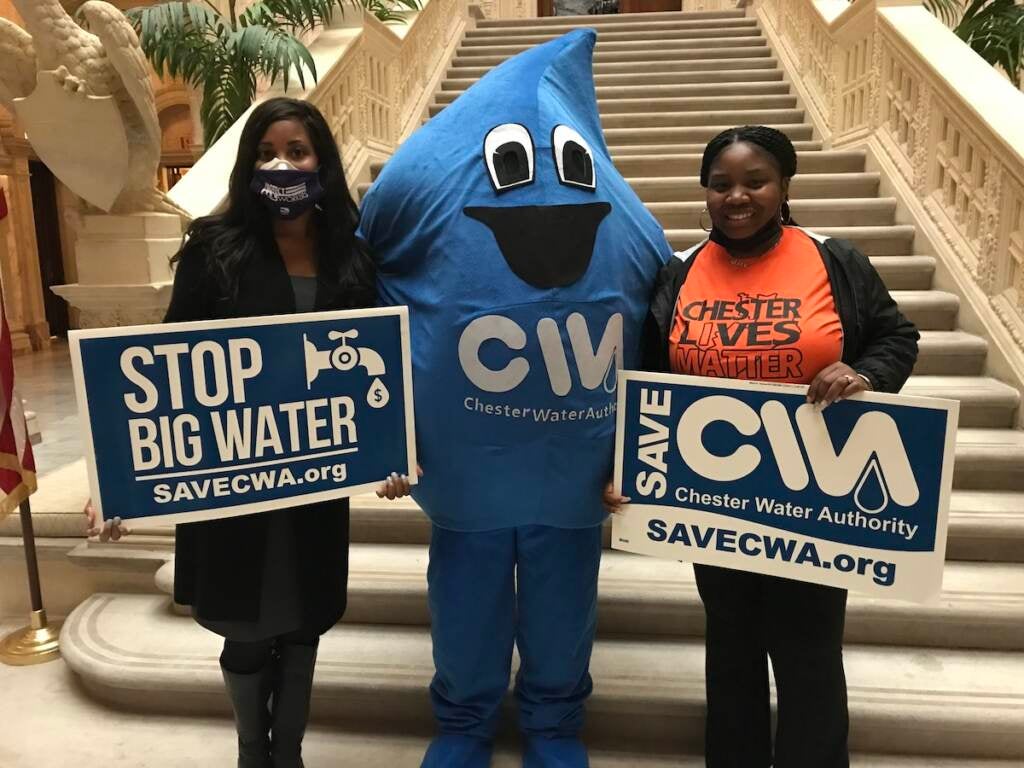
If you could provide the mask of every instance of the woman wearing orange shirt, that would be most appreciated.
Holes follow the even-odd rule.
[[[707,241],[682,253],[662,270],[653,295],[645,342],[645,365],[648,370],[751,380],[808,384],[808,400],[823,406],[865,390],[898,392],[916,364],[918,332],[899,310],[869,260],[848,242],[826,238],[791,224],[787,193],[798,162],[792,142],[780,131],[760,126],[745,126],[720,133],[705,148],[700,175],[712,227]],[[706,610],[707,765],[711,768],[844,768],[849,765],[847,749],[848,716],[842,653],[846,590],[716,567],[695,565],[696,582]],[[777,731],[773,751],[767,657],[771,658],[779,698]]]

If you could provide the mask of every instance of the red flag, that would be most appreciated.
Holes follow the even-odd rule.
[[[8,208],[4,189],[0,186],[0,220],[4,219],[8,214]]]
[[[0,520],[18,507],[36,488],[36,468],[22,403],[14,388],[13,350],[10,331],[3,308],[2,297],[0,295]]]

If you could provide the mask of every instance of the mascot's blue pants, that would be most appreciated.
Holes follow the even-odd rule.
[[[515,690],[519,706],[519,725],[526,737],[523,765],[529,768],[585,768],[587,755],[578,737],[584,718],[584,702],[592,689],[589,665],[596,623],[598,573],[602,547],[600,526],[578,529],[531,526],[473,533],[456,532],[433,526],[428,574],[435,675],[429,692],[440,733],[424,757],[423,768],[485,768],[490,764],[491,746],[500,718],[502,701],[507,690],[513,646],[519,647],[520,663]]]

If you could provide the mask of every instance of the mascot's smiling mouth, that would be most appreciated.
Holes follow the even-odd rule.
[[[466,215],[487,225],[492,232],[507,264],[515,275],[530,285],[539,288],[565,287],[574,283],[584,275],[592,258],[598,227],[613,208],[608,202],[571,205],[504,207],[467,207],[462,210]]]

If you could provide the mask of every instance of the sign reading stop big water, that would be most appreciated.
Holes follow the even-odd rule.
[[[94,505],[103,520],[117,516],[136,525],[190,522],[252,513],[349,496],[374,489],[393,471],[416,480],[411,365],[407,309],[390,308],[77,331],[70,334],[72,362]]]
[[[624,372],[619,374],[615,484],[631,502],[613,519],[612,548],[661,557],[755,572],[840,587],[881,596],[923,601],[936,597],[941,588],[958,409],[957,401],[866,392],[823,409],[806,402],[806,386],[733,381],[689,376]]]

